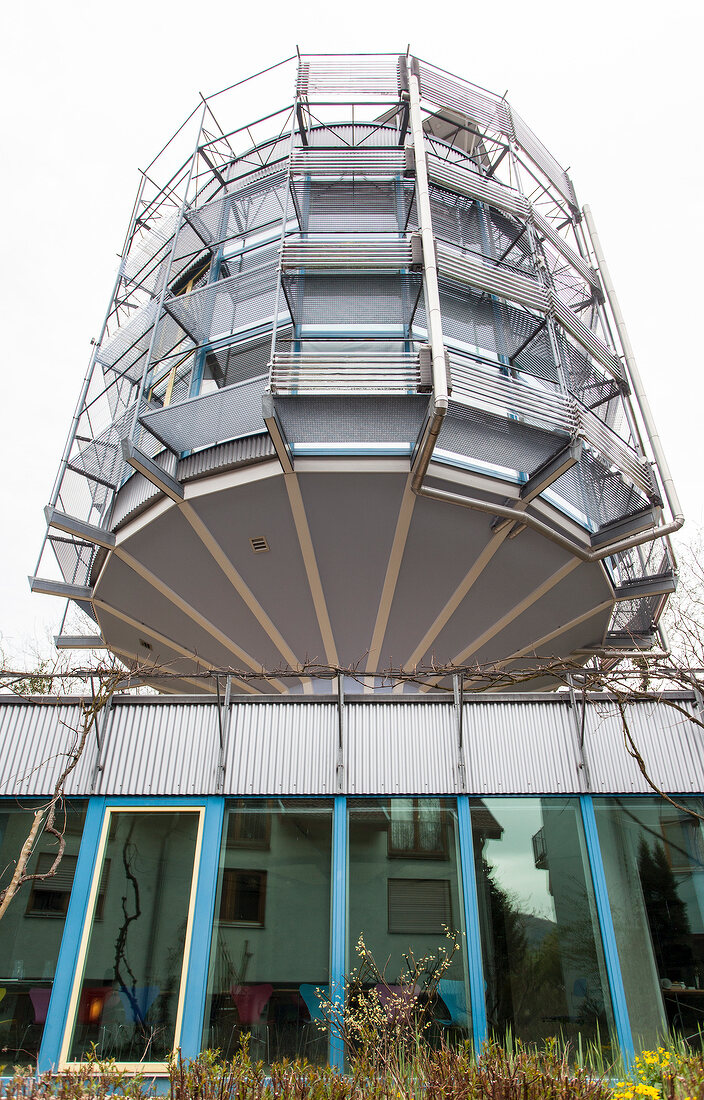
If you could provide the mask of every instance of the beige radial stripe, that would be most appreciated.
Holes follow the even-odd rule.
[[[460,665],[464,662],[483,645],[502,630],[542,597],[581,564],[580,559],[571,559],[522,600],[507,612],[494,624],[451,660],[451,664]],[[437,684],[442,677],[435,677],[421,689],[426,691]]]
[[[173,686],[165,682],[161,682],[155,679],[151,680],[149,675],[145,675],[145,681],[161,693],[166,693],[182,695],[183,691],[177,686]],[[207,685],[207,683],[190,678],[186,676],[179,676],[179,682],[190,684],[209,694],[215,694],[215,689]],[[112,651],[127,659],[133,660],[139,663],[140,658],[135,654],[128,650],[117,647],[111,647]]]
[[[466,596],[475,582],[489,563],[507,536],[508,528],[493,535],[457,588],[406,662],[404,667],[412,669],[430,648],[437,637]]]
[[[501,662],[502,664],[529,654],[537,654],[538,649],[549,642],[607,609],[613,606],[613,599],[608,599],[595,607],[575,618],[566,624],[510,655]]]
[[[158,642],[167,646],[175,652],[179,653],[186,658],[210,670],[215,669],[215,665],[150,627],[105,602],[99,599],[94,599],[94,605],[133,627]],[[232,676],[236,683],[245,691],[251,694],[262,694],[245,681]],[[125,650],[118,650],[111,646],[117,652],[125,653],[139,662],[142,658]],[[184,676],[184,681],[188,678]]]
[[[179,505],[179,509],[227,578],[292,669],[300,667],[301,663],[222,548],[190,503],[186,502]]]
[[[262,671],[262,666],[247,653],[234,643],[231,639],[177,593],[157,577],[139,561],[121,547],[117,547],[114,552],[121,560],[178,608],[248,666],[255,672]],[[283,683],[276,679],[267,679],[280,693],[286,693],[287,689]]]
[[[537,588],[511,609],[494,624],[455,657],[452,662],[458,665],[462,663],[488,641],[502,630],[542,597],[581,564],[580,559],[571,559],[549,577]]]
[[[387,627],[391,607],[394,597],[411,521],[416,497],[410,490],[411,475],[409,475],[404,490],[389,558],[366,665],[367,674],[378,672],[378,663],[383,642]],[[365,680],[365,693],[372,689]]]
[[[295,474],[285,474],[284,479],[310,589],[323,642],[327,662],[334,667],[339,667],[339,661],[326,603],[299,484]]]

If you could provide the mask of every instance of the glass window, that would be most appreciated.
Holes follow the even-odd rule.
[[[573,798],[489,798],[472,800],[472,824],[489,1028],[501,1040],[509,1033],[529,1043],[556,1035],[575,1040],[579,1035],[607,1046],[613,1039],[613,1021],[602,948],[578,800]]]
[[[85,803],[68,803],[58,808],[56,827],[65,836],[65,852],[54,874],[47,878],[25,882],[10,902],[0,926],[0,1064],[26,1063],[36,1060],[42,1037],[76,864],[85,815]],[[33,807],[0,804],[0,888],[5,887],[11,879],[16,862],[33,820]],[[27,866],[28,874],[45,874],[53,868],[58,848],[58,839],[44,832],[39,838]]]
[[[81,951],[83,960],[73,998],[67,1046],[67,1061],[79,1061],[95,1046],[99,1057],[113,1057],[119,1062],[164,1063],[177,1042],[186,963],[191,932],[195,862],[202,811],[151,808],[147,810],[108,809],[100,867],[93,888],[93,903],[88,919],[88,934]]]
[[[376,985],[382,1004],[402,995],[399,990],[414,985],[418,1006],[429,1009],[432,1022],[431,1039],[469,1035],[470,1024],[462,892],[459,865],[456,804],[454,800],[439,798],[393,798],[350,801],[349,815],[349,878],[348,971],[361,964],[355,949],[361,935],[381,974],[369,986]],[[461,949],[453,955],[449,968],[437,975],[443,954],[453,951],[448,932],[460,935]]]
[[[223,833],[202,1046],[220,1050],[226,1058],[235,1054],[242,1035],[249,1033],[252,1059],[269,1062],[302,1056],[320,1064],[327,1061],[327,1037],[320,1027],[320,1011],[315,989],[329,987],[329,949],[332,812],[331,801],[238,799],[228,802]]]
[[[658,797],[594,799],[595,812],[619,957],[632,1030],[639,1044],[655,1046],[669,1028],[686,1036],[697,1036],[704,1027],[704,835],[700,819]],[[704,799],[682,799],[683,806],[704,815]]]

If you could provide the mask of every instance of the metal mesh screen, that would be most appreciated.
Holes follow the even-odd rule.
[[[347,175],[344,179],[319,181],[297,180],[292,184],[301,231],[314,233],[398,233],[403,232],[414,195],[414,189],[407,181],[350,179]]]
[[[358,326],[360,330],[368,330],[373,326],[408,326],[421,288],[421,276],[409,274],[369,275],[321,275],[285,273],[283,279],[286,297],[295,324],[330,328]]]
[[[422,427],[428,404],[427,397],[406,396],[402,397],[383,396],[361,397],[351,395],[343,397],[312,396],[276,397],[276,406],[288,440],[293,444],[304,443],[395,443],[414,444]]]
[[[354,124],[335,123],[325,127],[318,127],[309,131],[307,137],[310,146],[314,148],[328,147],[339,148],[362,147],[375,148],[373,147],[389,148],[398,146],[398,132],[395,127],[389,126],[360,123]]]
[[[556,481],[553,487],[555,492],[566,500],[579,512],[586,514],[593,529],[641,510],[648,503],[646,497],[626,482],[613,467],[609,467],[588,451],[584,451],[579,462]]]
[[[277,259],[273,250],[267,249],[258,255],[256,264],[251,255],[242,259],[243,271],[182,296],[170,299],[165,305],[173,316],[197,344],[204,344],[258,324],[273,317],[278,267]]]
[[[479,409],[467,407],[452,401],[438,440],[438,448],[493,466],[528,474],[558,450],[559,440],[555,433],[542,430],[506,417],[500,417]]]

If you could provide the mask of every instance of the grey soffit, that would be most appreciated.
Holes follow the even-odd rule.
[[[117,699],[107,719],[95,794],[113,796],[206,795],[218,792],[219,723],[216,703],[193,697]],[[473,698],[464,706],[464,755],[469,795],[579,794],[586,789],[586,770],[580,767],[578,724],[565,695],[539,698]],[[452,703],[430,698],[368,699],[354,696],[344,707],[342,794],[459,794],[456,714]],[[337,794],[338,706],[333,696],[286,699],[237,700],[224,717],[225,749],[224,794],[305,796]],[[80,720],[79,704],[0,697],[0,769],[3,797],[40,796],[50,793]],[[667,791],[683,793],[704,792],[704,756],[696,729],[666,702],[640,703],[629,708],[630,729],[655,781]],[[636,763],[625,751],[621,726],[613,703],[603,699],[587,706],[584,757],[593,793],[649,793]],[[67,794],[88,796],[97,759],[93,741],[71,778]],[[693,713],[694,701],[680,694],[677,705]]]

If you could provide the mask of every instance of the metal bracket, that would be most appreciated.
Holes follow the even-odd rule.
[[[31,592],[36,593],[54,595],[78,601],[91,601],[93,596],[93,589],[90,587],[71,584],[66,582],[33,576],[28,576]]]
[[[592,789],[589,768],[584,749],[585,745],[586,702],[582,703],[580,711],[581,719],[578,714],[578,703],[572,674],[568,674],[567,679],[570,701],[570,713],[572,726],[575,737],[575,746],[577,750],[580,793],[590,793]]]
[[[114,548],[116,540],[115,535],[109,531],[66,514],[50,506],[46,506],[44,510],[46,521],[48,526],[108,549]]]
[[[262,401],[263,418],[284,473],[293,473],[293,462],[292,455],[271,394],[263,394]]]
[[[346,729],[346,719],[343,677],[339,674],[337,678],[338,694],[338,738],[336,758],[336,788],[338,793],[343,793],[344,789],[344,741]]]
[[[110,696],[107,701],[103,710],[102,722],[96,723],[96,735],[97,751],[92,774],[90,790],[91,794],[95,794],[99,777],[103,770],[103,751],[107,736],[108,727],[112,714],[112,696]]]
[[[460,792],[464,793],[467,789],[466,767],[464,750],[463,727],[464,710],[463,705],[463,680],[461,675],[453,674],[453,691],[457,737],[457,761],[458,783]]]
[[[221,702],[219,677],[216,677],[217,703],[219,738],[219,755],[216,776],[216,794],[222,794],[224,789],[225,771],[225,760],[229,737],[232,711],[231,704],[232,675],[228,674],[226,681],[224,701]]]
[[[140,473],[174,501],[178,503],[184,499],[184,492],[182,484],[165,471],[152,459],[147,456],[128,439],[123,439],[122,444],[122,455],[127,464]]]

